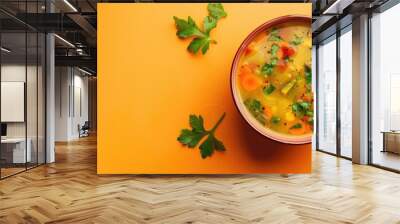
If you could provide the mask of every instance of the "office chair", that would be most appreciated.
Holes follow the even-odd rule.
[[[82,125],[84,126],[79,127],[81,125],[78,125],[79,132],[79,138],[84,137],[90,136],[89,135],[89,130],[90,128],[89,121],[84,121],[86,122]]]

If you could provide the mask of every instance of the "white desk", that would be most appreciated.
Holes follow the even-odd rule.
[[[20,163],[31,162],[31,145],[32,143],[30,138],[27,138],[27,142],[26,153],[25,155],[25,138],[4,138],[6,139],[1,139],[1,144],[7,147],[13,146],[12,147],[12,163]]]

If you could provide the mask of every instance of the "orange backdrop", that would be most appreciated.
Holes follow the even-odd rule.
[[[231,64],[236,51],[243,40],[252,30],[266,21],[281,16],[291,14],[301,14],[311,16],[311,4],[267,4],[257,3],[223,4],[228,16],[218,22],[217,28],[212,31],[212,37],[218,41],[218,45],[212,45],[206,55],[193,56],[185,50],[191,40],[179,40],[175,34],[173,15],[184,19],[190,14],[199,24],[207,14],[207,4],[112,4],[98,4],[98,167],[98,174],[161,174],[268,173],[305,173],[311,171],[311,145],[286,145],[262,137],[250,128],[242,119],[235,107],[231,96],[229,79]],[[224,111],[228,113],[215,134],[224,142],[227,149],[225,152],[215,152],[211,158],[201,159],[199,149],[191,149],[181,146],[176,139],[181,129],[189,127],[188,116],[193,113],[203,115],[206,128],[210,128]]]

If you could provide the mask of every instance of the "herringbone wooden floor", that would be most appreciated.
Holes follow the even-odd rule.
[[[214,224],[225,223],[368,223],[375,224],[400,223],[400,175],[367,166],[352,165],[351,162],[318,152],[314,154],[313,173],[309,175],[230,175],[144,176],[123,175],[115,176],[96,176],[96,143],[94,138],[87,138],[83,140],[57,146],[57,163],[40,167],[10,178],[0,181],[0,223],[159,223],[210,223]]]

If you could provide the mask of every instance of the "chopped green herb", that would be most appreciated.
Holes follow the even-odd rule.
[[[202,142],[199,148],[200,150],[201,156],[203,159],[212,155],[214,151],[224,151],[225,147],[223,143],[215,137],[215,132],[218,127],[225,117],[225,112],[219,119],[212,129],[208,130],[204,129],[204,122],[202,116],[190,115],[189,119],[189,123],[192,129],[182,129],[180,136],[176,139],[181,143],[189,147],[189,148],[193,148],[197,146],[202,139],[206,136],[208,136],[206,140]]]
[[[189,16],[187,20],[181,19],[175,16],[173,16],[177,30],[176,34],[179,38],[183,39],[188,38],[194,38],[186,49],[191,53],[195,54],[201,49],[203,56],[207,52],[211,43],[216,44],[217,42],[210,37],[210,33],[212,29],[214,29],[217,25],[217,21],[222,18],[227,16],[221,3],[209,3],[208,8],[209,16],[205,17],[203,21],[203,29],[200,29],[196,24],[194,20]]]
[[[261,67],[261,73],[265,75],[271,75],[273,71],[274,67],[275,66],[270,63],[267,63],[265,64]]]
[[[302,128],[302,125],[300,123],[296,123],[296,124],[289,128],[292,129],[297,129]]]
[[[282,40],[282,38],[280,37],[278,29],[275,27],[271,29],[270,34],[268,39],[269,41],[273,41],[277,42]]]
[[[281,120],[280,117],[274,116],[272,116],[271,121],[273,124],[279,124]]]
[[[307,114],[314,113],[310,110],[312,109],[310,103],[306,102],[297,102],[293,104],[292,105],[292,110],[298,117],[302,117]],[[309,116],[308,114],[307,116]]]
[[[268,95],[272,93],[276,88],[273,84],[270,84],[264,88],[263,91],[265,95]]]
[[[250,111],[257,113],[261,113],[263,111],[262,108],[261,102],[255,99],[247,99],[245,102],[245,104],[248,108]]]
[[[277,64],[278,60],[278,58],[274,57],[270,60],[272,61],[269,63],[273,66],[275,66]]]
[[[247,99],[244,103],[250,112],[258,121],[264,125],[265,125],[266,121],[266,119],[264,115],[262,106],[261,102],[255,99]]]
[[[308,111],[304,114],[310,117],[313,117],[313,111]]]
[[[276,56],[277,51],[278,53],[279,47],[277,44],[273,44],[271,47],[271,51],[270,52],[272,56]]]
[[[311,68],[307,65],[305,65],[305,79],[307,84],[311,84],[312,80],[312,75]]]
[[[278,61],[278,58],[274,57],[273,57],[270,62],[271,63],[268,63],[264,64],[261,68],[261,72],[263,75],[267,75],[267,76],[272,74],[273,72],[273,70],[276,65]]]
[[[295,37],[291,42],[291,44],[295,45],[299,45],[303,42],[303,38],[297,35],[295,35]]]

